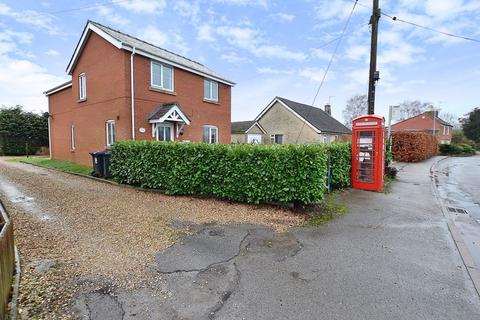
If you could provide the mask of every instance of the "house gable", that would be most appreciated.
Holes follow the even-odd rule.
[[[272,104],[267,107],[269,108],[263,111],[256,122],[264,129],[267,135],[279,134],[283,135],[283,143],[318,143],[321,138],[318,132],[311,127],[308,123],[298,116],[282,103],[279,101],[274,100]]]
[[[314,126],[304,118],[297,113],[286,104],[277,97],[276,96],[267,106],[255,119],[254,121],[257,122],[268,112],[270,112],[270,109],[277,104],[281,105],[281,106],[287,110],[294,116],[300,120],[303,123],[307,125],[314,131],[318,133],[322,132],[319,129]]]

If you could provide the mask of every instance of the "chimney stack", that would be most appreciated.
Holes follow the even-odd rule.
[[[330,104],[326,104],[324,108],[324,111],[329,115],[331,115],[331,106]]]

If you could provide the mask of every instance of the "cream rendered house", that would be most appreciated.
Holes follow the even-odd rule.
[[[351,139],[351,132],[348,128],[331,116],[330,111],[330,106],[326,105],[326,111],[318,108],[279,97],[275,97],[262,111],[253,121],[232,122],[232,132],[231,130],[232,143],[272,143],[283,144],[306,143],[330,143],[336,141],[347,141]]]

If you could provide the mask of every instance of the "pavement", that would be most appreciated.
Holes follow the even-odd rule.
[[[188,227],[191,232],[178,240],[173,246],[156,253],[150,268],[157,278],[150,285],[134,288],[125,288],[93,279],[88,280],[96,283],[77,292],[74,298],[76,315],[82,319],[260,319],[458,319],[480,319],[480,298],[449,230],[450,217],[445,215],[430,176],[430,168],[440,158],[435,158],[416,164],[403,164],[397,178],[384,194],[357,190],[348,190],[337,195],[336,200],[347,205],[349,213],[318,227],[294,227],[285,232],[276,232],[264,225],[178,222],[177,228]]]

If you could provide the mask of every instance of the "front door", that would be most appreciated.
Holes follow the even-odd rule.
[[[257,144],[261,143],[262,139],[261,141],[262,135],[260,134],[247,134],[247,143],[252,144]]]
[[[360,131],[356,133],[355,141],[356,145],[357,154],[355,155],[356,159],[355,164],[355,177],[357,181],[368,183],[374,183],[375,165],[375,153],[374,151],[376,146],[375,135],[375,131]]]
[[[157,141],[172,141],[174,140],[173,135],[173,126],[172,124],[164,123],[158,123],[156,129],[156,137]]]

